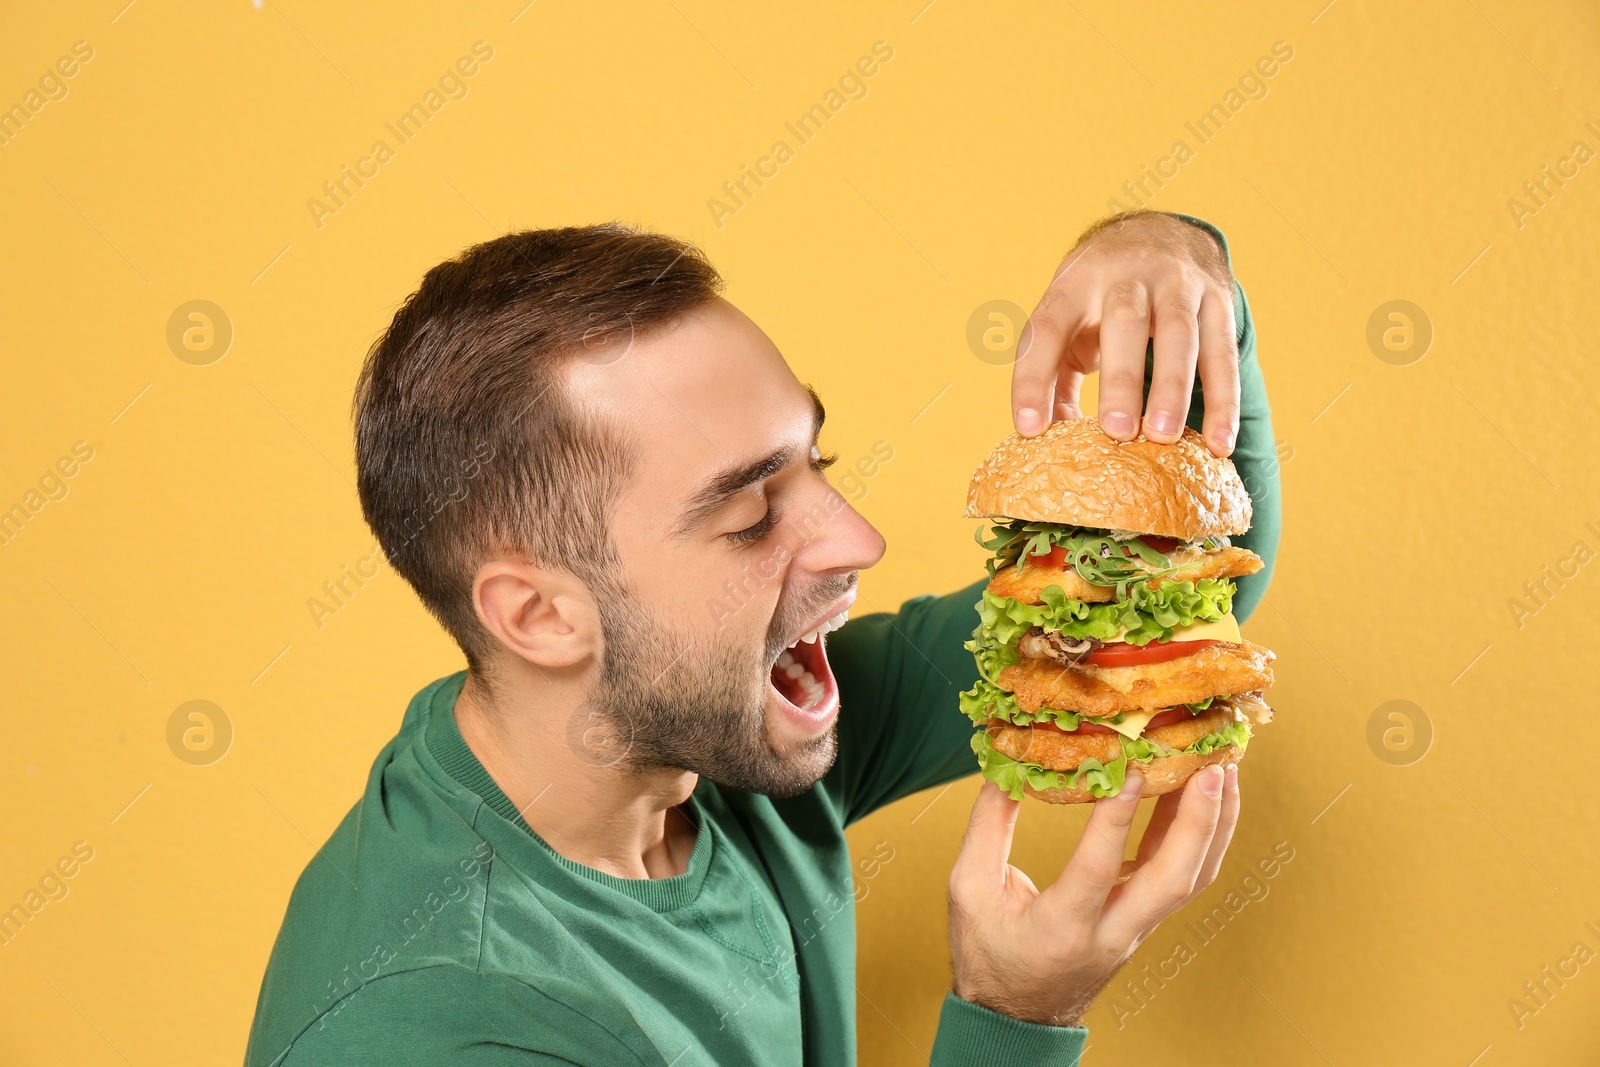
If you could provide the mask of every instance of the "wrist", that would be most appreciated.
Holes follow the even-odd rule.
[[[1143,249],[1184,260],[1207,276],[1216,284],[1231,291],[1234,285],[1228,249],[1219,232],[1202,220],[1172,212],[1143,210],[1107,217],[1091,225],[1079,238],[1067,258],[1092,246],[1109,252]]]
[[[1197,258],[1197,263],[1227,288],[1233,288],[1234,280],[1231,265],[1231,257],[1226,240],[1220,230],[1206,220],[1176,212],[1162,212],[1160,213],[1180,224],[1191,234],[1204,234],[1203,238],[1193,242],[1191,246],[1197,251],[1203,246],[1205,251]]]

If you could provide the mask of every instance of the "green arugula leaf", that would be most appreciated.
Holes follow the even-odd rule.
[[[992,537],[984,538],[982,525],[975,532],[975,540],[994,555],[986,562],[990,578],[994,577],[1001,567],[1014,563],[1020,573],[1028,557],[1047,555],[1057,546],[1064,547],[1067,561],[1081,578],[1090,584],[1115,588],[1118,601],[1126,597],[1130,583],[1144,582],[1195,567],[1198,563],[1171,566],[1168,556],[1149,546],[1136,536],[1119,538],[1107,530],[1050,523],[1013,520],[1002,524],[991,524]],[[1207,537],[1201,544],[1206,549],[1225,547],[1229,543],[1227,537]]]

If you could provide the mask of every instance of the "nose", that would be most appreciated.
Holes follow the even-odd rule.
[[[794,563],[813,573],[822,575],[868,569],[877,564],[883,557],[886,547],[885,539],[844,497],[828,485],[816,502],[795,519],[793,534],[802,546],[794,555]]]

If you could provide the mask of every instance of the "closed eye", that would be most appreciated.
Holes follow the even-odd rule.
[[[756,523],[742,530],[732,532],[724,535],[726,539],[735,544],[742,545],[752,544],[760,540],[773,530],[781,520],[781,515],[778,509],[770,507],[765,515]],[[814,449],[815,456],[810,463],[811,469],[819,475],[837,462],[838,457],[836,453],[821,454]]]
[[[724,535],[731,542],[741,545],[751,544],[760,540],[775,528],[778,523],[780,516],[777,510],[769,507],[765,515],[756,523],[742,530],[732,532]]]

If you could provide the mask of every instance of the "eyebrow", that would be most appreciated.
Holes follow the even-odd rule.
[[[689,500],[673,529],[672,537],[681,539],[700,526],[739,493],[777,473],[792,461],[796,451],[792,445],[784,445],[764,457],[728,467],[707,479]],[[812,402],[813,414],[812,443],[819,437],[826,415],[824,405],[814,389],[809,385],[805,388]]]

